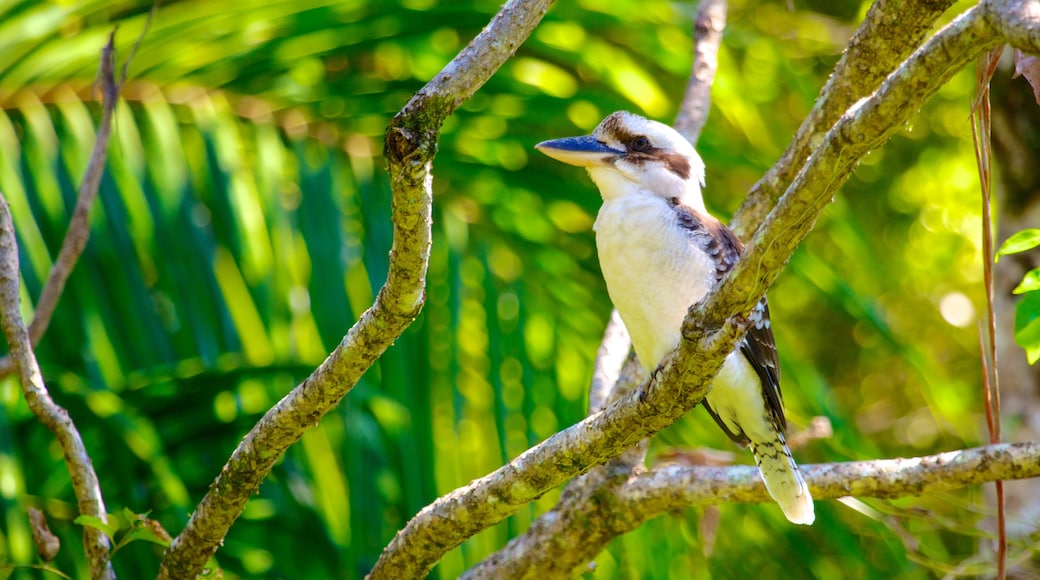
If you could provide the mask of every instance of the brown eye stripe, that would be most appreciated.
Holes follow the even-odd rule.
[[[684,181],[690,179],[691,169],[691,165],[689,159],[682,155],[674,153],[663,153],[658,151],[654,154],[664,161],[666,167]]]
[[[669,170],[683,180],[689,180],[692,169],[689,159],[680,154],[663,152],[660,148],[652,147],[644,151],[632,151],[626,156],[629,161],[640,163],[653,159],[661,160]],[[603,124],[604,132],[618,142],[631,145],[633,141],[641,136],[628,131],[621,125],[621,119],[617,117],[610,117]]]

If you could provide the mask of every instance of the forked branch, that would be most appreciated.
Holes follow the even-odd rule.
[[[423,306],[431,236],[432,189],[431,162],[435,155],[441,124],[457,107],[471,97],[518,48],[541,19],[553,0],[510,0],[479,35],[410,101],[387,128],[385,150],[391,182],[394,237],[387,280],[378,294],[374,305],[363,313],[338,346],[314,372],[264,415],[239,444],[208,492],[196,508],[183,532],[173,541],[161,563],[159,578],[193,578],[200,573],[276,461],[354,387],[358,380],[411,323]]]
[[[1040,5],[1037,1],[991,0],[968,10],[917,50],[868,97],[854,104],[830,129],[745,249],[745,254],[721,285],[692,310],[683,326],[684,338],[675,356],[644,385],[597,414],[539,444],[499,470],[445,496],[423,509],[390,543],[371,574],[375,577],[414,577],[424,575],[446,552],[477,532],[496,523],[565,480],[617,456],[642,439],[671,424],[703,399],[713,375],[746,332],[747,314],[767,290],[860,158],[886,141],[931,95],[982,52],[1005,41],[1032,52],[1040,52]]]

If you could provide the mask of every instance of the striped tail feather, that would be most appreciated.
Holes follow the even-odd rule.
[[[813,501],[809,490],[781,434],[777,433],[776,439],[768,442],[751,442],[751,447],[768,493],[780,507],[788,520],[794,524],[811,525],[815,518]]]

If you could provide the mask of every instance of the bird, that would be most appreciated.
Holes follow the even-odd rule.
[[[607,115],[590,135],[556,139],[538,143],[535,148],[557,161],[585,168],[602,196],[602,203],[593,226],[599,259],[608,294],[631,336],[633,347],[642,366],[650,373],[677,347],[681,337],[681,327],[690,306],[703,298],[734,265],[744,248],[735,234],[706,210],[702,194],[705,183],[705,164],[690,142],[669,126],[623,110]],[[751,313],[747,337],[726,358],[702,404],[717,424],[736,444],[751,448],[768,492],[791,523],[811,525],[816,517],[811,493],[785,441],[786,421],[781,390],[779,363],[766,300],[764,296]]]

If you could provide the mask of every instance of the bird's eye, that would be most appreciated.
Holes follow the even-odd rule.
[[[650,140],[643,136],[639,136],[634,138],[633,138],[629,145],[630,149],[634,151],[641,152],[646,152],[651,149],[651,145]]]

